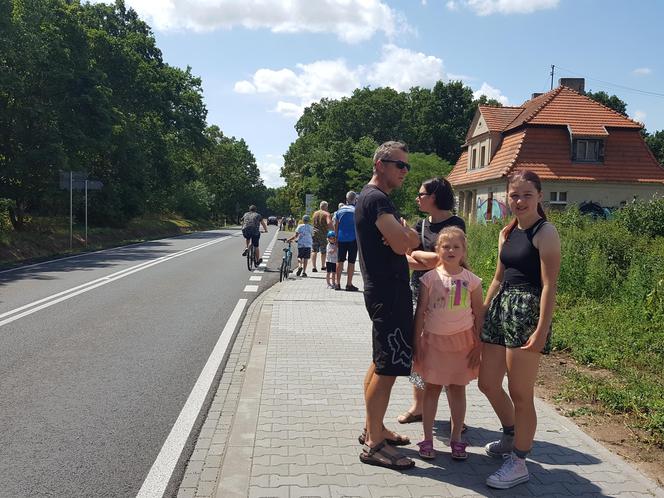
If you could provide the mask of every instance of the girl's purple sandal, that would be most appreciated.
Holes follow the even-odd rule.
[[[467,443],[463,442],[455,441],[450,442],[451,451],[451,455],[453,459],[458,460],[465,460],[469,457],[466,451]]]
[[[436,456],[436,452],[434,449],[432,440],[424,440],[416,444],[419,448],[419,456],[424,459],[434,459]]]

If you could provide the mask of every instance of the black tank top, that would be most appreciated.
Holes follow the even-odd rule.
[[[534,286],[538,288],[542,288],[540,258],[539,251],[532,243],[533,238],[537,232],[546,221],[542,217],[529,228],[524,230],[517,227],[513,229],[504,243],[500,255],[500,260],[503,264],[505,269],[503,282],[513,285],[521,285],[526,284]]]

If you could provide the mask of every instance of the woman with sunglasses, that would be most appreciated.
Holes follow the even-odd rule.
[[[420,236],[420,246],[407,256],[410,269],[413,270],[411,277],[411,283],[414,305],[417,303],[420,285],[420,278],[428,271],[436,267],[438,259],[435,249],[438,233],[444,228],[450,226],[457,226],[465,232],[465,221],[452,213],[455,204],[454,193],[451,185],[445,178],[433,178],[423,182],[419,189],[416,199],[419,210],[429,215],[418,221],[414,228]],[[423,391],[414,386],[413,391],[413,402],[410,408],[397,418],[398,422],[404,424],[422,421]]]

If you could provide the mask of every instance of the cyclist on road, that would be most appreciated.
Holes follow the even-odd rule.
[[[242,225],[242,233],[245,239],[245,244],[246,246],[242,256],[246,256],[248,251],[250,240],[255,249],[256,264],[259,265],[263,262],[260,256],[259,246],[260,232],[260,226],[262,225],[264,233],[267,233],[267,226],[265,221],[257,211],[256,205],[249,206],[249,211],[244,214],[241,221]]]

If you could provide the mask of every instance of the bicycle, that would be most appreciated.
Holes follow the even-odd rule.
[[[291,250],[292,241],[290,241],[286,238],[280,238],[279,241],[287,242],[287,246],[283,248],[283,252],[284,252],[280,269],[280,282],[288,278],[289,273],[291,272],[292,254],[292,248]]]
[[[255,249],[254,245],[250,242],[248,248],[246,258],[247,256],[247,266],[249,271],[252,271],[253,268],[257,266],[255,256]]]

